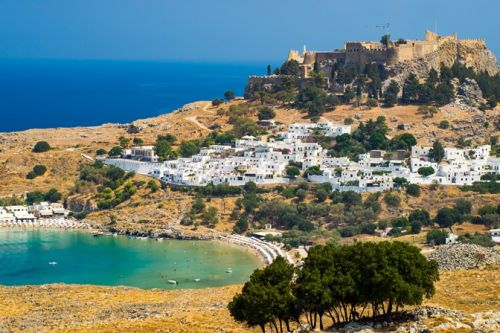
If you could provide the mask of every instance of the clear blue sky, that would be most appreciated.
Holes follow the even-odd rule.
[[[500,0],[407,0],[240,0],[0,0],[0,58],[59,58],[82,59],[130,59],[232,61],[278,61],[283,59],[290,48],[301,49],[305,43],[309,49],[328,50],[343,46],[343,40],[378,40],[384,31],[377,26],[390,21],[392,37],[421,38],[425,29],[433,29],[437,25],[438,33],[445,34],[457,31],[462,38],[484,37],[496,55],[500,55]]]

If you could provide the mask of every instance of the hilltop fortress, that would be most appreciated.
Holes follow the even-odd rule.
[[[324,73],[330,87],[335,79],[335,70],[342,67],[350,67],[362,73],[364,69],[368,64],[384,65],[390,78],[402,82],[411,71],[421,78],[426,76],[431,68],[438,70],[442,63],[449,67],[458,62],[479,72],[485,71],[492,75],[499,73],[499,68],[496,58],[488,48],[484,39],[459,39],[457,33],[446,36],[441,36],[431,31],[426,31],[423,40],[407,40],[401,39],[394,41],[389,41],[385,44],[374,41],[346,41],[343,48],[332,51],[309,51],[304,48],[303,53],[291,49],[286,61],[297,61],[300,69],[299,78],[306,79],[310,77],[314,69]],[[276,75],[266,77],[251,77],[246,92],[246,96],[266,84],[279,83],[280,79]]]

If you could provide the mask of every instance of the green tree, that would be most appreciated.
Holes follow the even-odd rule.
[[[167,139],[161,138],[158,139],[154,146],[154,151],[161,161],[170,160],[174,160],[177,156],[176,152],[173,149],[170,142]]]
[[[122,135],[119,139],[119,143],[120,147],[125,148],[129,147],[131,139],[123,136]]]
[[[133,139],[133,144],[136,146],[142,146],[144,143],[143,139],[139,138],[137,138],[137,137]]]
[[[272,74],[272,69],[270,64],[268,64],[267,67],[267,76],[271,76]]]
[[[438,163],[442,161],[445,155],[445,151],[443,146],[438,139],[433,144],[430,154],[434,161],[438,162]]]
[[[107,153],[107,151],[101,148],[101,149],[96,150],[96,155],[99,156],[106,155]]]
[[[217,107],[224,103],[225,102],[221,99],[218,98],[214,99],[212,101],[212,106]]]
[[[249,226],[248,220],[245,216],[241,216],[237,221],[234,227],[233,226],[233,231],[236,233],[241,234],[247,231]]]
[[[241,293],[235,296],[228,306],[229,311],[232,317],[237,321],[246,323],[249,327],[259,326],[262,332],[266,333],[266,325],[270,325],[277,332],[290,331],[290,321],[297,316],[295,309],[295,299],[292,290],[291,282],[294,272],[294,267],[286,262],[282,257],[278,257],[271,264],[264,268],[255,270],[251,276],[249,281],[245,283]]]
[[[400,197],[396,194],[391,192],[387,192],[384,196],[384,200],[386,204],[390,207],[399,207],[401,203],[401,201]]]
[[[158,184],[155,180],[149,180],[148,185],[148,187],[153,193],[158,191],[160,188]]]
[[[284,75],[299,76],[300,74],[300,68],[299,63],[295,60],[291,60],[286,62],[281,66],[280,70],[280,74]]]
[[[386,90],[384,94],[384,103],[386,107],[391,107],[397,104],[398,99],[398,95],[400,91],[400,88],[398,84],[395,80],[391,80],[389,85]]]
[[[41,176],[45,174],[47,170],[47,168],[43,165],[35,165],[33,169],[33,171],[36,175],[37,176]]]
[[[196,198],[193,203],[191,209],[191,214],[198,214],[202,213],[205,209],[206,206],[204,202],[202,197],[196,197]]]
[[[467,215],[471,214],[472,210],[472,204],[471,202],[467,200],[462,198],[463,199],[458,199],[455,203],[454,208],[459,214],[463,215]]]
[[[307,191],[303,189],[298,189],[295,194],[299,201],[304,201],[307,195]]]
[[[209,207],[203,214],[202,216],[203,222],[207,225],[211,227],[215,226],[218,222],[218,216],[217,218],[218,210],[216,207]]]
[[[276,115],[275,111],[271,108],[267,106],[264,106],[259,109],[258,118],[260,120],[268,120],[274,118]]]
[[[53,188],[52,187],[49,191],[44,194],[44,200],[48,201],[49,202],[57,202],[61,200],[62,199],[62,195],[57,189]]]
[[[432,223],[429,212],[427,210],[423,209],[416,209],[411,212],[408,218],[410,222],[418,221],[422,223],[423,225],[428,226],[432,225]]]
[[[192,140],[184,141],[182,142],[179,149],[180,153],[181,156],[186,158],[195,155],[199,153],[200,149],[201,142],[200,141],[195,139],[196,140]]]
[[[291,178],[295,178],[300,175],[300,171],[297,167],[293,166],[287,166],[286,169],[286,175]]]
[[[51,148],[49,144],[45,141],[40,141],[36,143],[32,150],[33,152],[38,153],[46,152],[50,150]]]
[[[435,173],[435,172],[434,168],[430,167],[421,167],[417,170],[418,174],[419,174],[423,176],[423,177],[427,177]]]
[[[406,193],[414,197],[419,197],[421,193],[420,186],[417,184],[408,184],[406,188]]]
[[[382,36],[380,42],[382,44],[386,47],[390,46],[389,45],[391,36],[388,34],[386,34]]]
[[[123,150],[121,147],[117,146],[116,146],[111,149],[110,150],[108,153],[109,156],[112,157],[120,156],[122,154]]]
[[[224,94],[224,98],[228,101],[230,101],[234,99],[235,97],[235,95],[233,91],[231,90],[227,90]]]
[[[403,86],[402,101],[407,104],[414,103],[417,101],[418,97],[418,93],[420,89],[420,85],[417,77],[414,73],[410,73],[408,77],[405,81]]]
[[[442,228],[448,228],[457,223],[461,222],[461,217],[460,213],[456,210],[452,208],[446,208],[446,207],[438,210],[437,214],[435,219],[437,224]]]
[[[448,236],[448,232],[440,230],[441,229],[433,229],[428,232],[427,231],[426,239],[427,243],[432,244],[440,245],[446,243],[446,239]]]

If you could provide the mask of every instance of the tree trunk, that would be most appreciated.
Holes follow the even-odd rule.
[[[279,319],[280,329],[280,333],[283,333],[283,328],[282,321],[283,320]]]
[[[319,315],[320,326],[320,330],[322,331],[324,330],[323,319],[322,321],[323,315],[321,312]]]
[[[266,333],[265,330],[265,324],[259,324],[259,325],[261,329],[262,333]]]
[[[278,332],[279,332],[277,325],[274,319],[273,321],[272,319],[272,323],[277,333]]]

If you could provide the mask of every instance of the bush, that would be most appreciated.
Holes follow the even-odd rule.
[[[300,175],[300,171],[297,167],[293,166],[287,166],[286,168],[286,172],[287,176],[293,179]]]
[[[448,120],[442,120],[439,124],[438,128],[439,127],[441,129],[448,129],[450,126],[450,124]]]
[[[264,106],[260,108],[258,114],[258,119],[261,120],[268,120],[274,118],[276,115],[275,111],[271,108],[267,106]]]
[[[349,118],[345,118],[344,121],[344,125],[352,125],[354,121],[353,120],[352,118],[348,117]]]
[[[406,192],[407,194],[415,197],[419,197],[421,193],[420,186],[417,184],[408,184],[406,188]]]
[[[418,221],[413,221],[411,224],[411,233],[414,234],[419,234],[421,230],[422,226],[420,222]]]
[[[221,99],[217,98],[213,100],[212,101],[212,106],[217,107],[220,105],[224,103],[225,102]]]
[[[470,201],[464,199],[460,199],[456,201],[454,207],[455,210],[462,215],[467,215],[471,214],[472,209],[472,205]]]
[[[435,173],[435,170],[431,167],[421,167],[417,170],[418,174],[419,174],[423,176],[423,177],[427,177]]]
[[[44,175],[46,173],[47,169],[44,165],[37,165],[33,168],[33,172],[38,176]]]
[[[416,209],[411,212],[408,218],[410,222],[420,221],[422,225],[429,226],[433,224],[430,218],[430,215],[428,211],[424,209]]]
[[[107,151],[103,149],[99,149],[96,151],[96,155],[99,156],[106,155],[107,153]]]
[[[432,244],[440,245],[446,243],[446,239],[448,236],[448,232],[440,230],[441,229],[434,229],[432,230],[431,230],[427,233],[426,238],[427,243]]]
[[[46,152],[50,150],[51,148],[49,144],[45,141],[40,141],[36,143],[32,150],[33,152],[37,153]]]
[[[401,201],[400,197],[396,194],[391,192],[387,192],[384,196],[384,202],[390,207],[399,207],[401,202]]]
[[[489,233],[483,234],[477,233],[473,234],[467,233],[465,235],[458,237],[458,241],[469,244],[474,244],[486,247],[494,247],[496,244],[492,239],[491,235]]]
[[[30,171],[26,176],[26,179],[31,179],[29,180],[36,178],[37,176],[34,171]]]
[[[122,154],[123,150],[121,147],[117,146],[115,146],[108,152],[108,156],[113,157],[120,156]]]
[[[461,222],[462,218],[462,215],[456,210],[452,208],[441,208],[440,210],[439,208],[436,218],[436,223],[442,228],[446,228],[450,227],[455,224]]]

